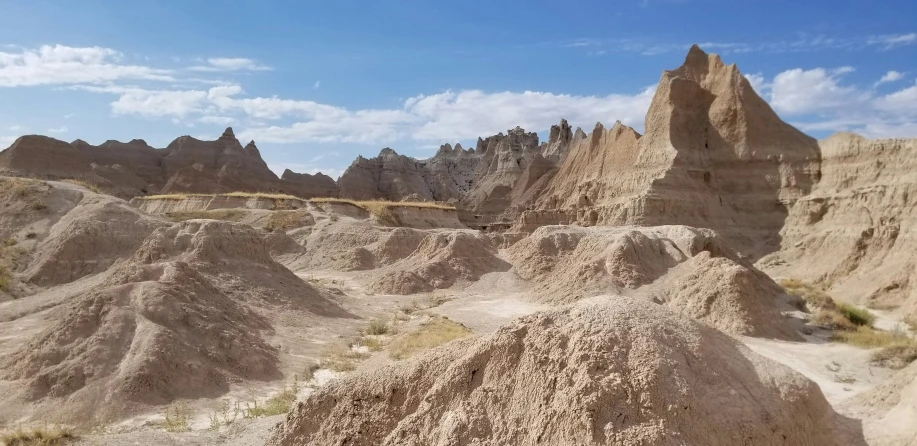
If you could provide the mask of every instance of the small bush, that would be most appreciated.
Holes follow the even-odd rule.
[[[17,242],[14,238],[10,237],[12,238],[8,238],[4,241],[4,245],[8,247],[13,246],[17,244]]]
[[[377,352],[375,351],[380,351],[384,348],[385,344],[382,340],[374,337],[364,337],[359,340],[359,345],[366,348],[370,351]]]
[[[4,267],[0,266],[0,290],[7,291],[10,286],[11,278]]]
[[[440,316],[435,316],[429,321],[420,326],[417,330],[412,331],[394,339],[389,346],[390,356],[395,359],[403,359],[412,356],[418,352],[439,346],[453,340],[469,336],[474,333],[463,325]]]
[[[369,325],[366,331],[366,334],[371,335],[383,335],[387,334],[391,331],[389,325],[385,321],[377,320],[372,320]]]
[[[26,234],[26,238],[29,239],[34,239],[37,237],[37,233],[35,232],[29,232]]]
[[[185,432],[190,431],[190,423],[193,416],[192,410],[185,403],[174,403],[167,407],[164,412],[164,427],[166,431],[174,433],[179,432]]]
[[[844,316],[849,321],[855,325],[860,326],[872,326],[875,321],[876,317],[868,311],[846,303],[835,303],[838,312]]]
[[[851,331],[856,330],[857,326],[854,324],[842,314],[835,310],[828,310],[822,309],[817,312],[811,320],[814,325],[831,330],[838,330]]]
[[[312,224],[311,216],[308,212],[301,210],[282,210],[272,212],[265,225],[264,229],[270,232],[285,232],[297,228]]]
[[[806,283],[797,279],[788,278],[790,279],[781,279],[779,283],[785,290],[789,294],[802,298],[811,312],[819,309],[834,309],[834,301],[823,289],[814,285]]]
[[[19,427],[14,430],[0,434],[0,443],[6,446],[46,446],[62,444],[77,437],[71,428],[58,425],[53,426],[49,426],[25,429]]]

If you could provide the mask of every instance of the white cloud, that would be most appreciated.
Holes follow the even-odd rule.
[[[231,125],[237,122],[235,118],[224,116],[202,116],[198,121],[205,124],[210,124],[226,126]]]
[[[868,42],[873,45],[877,45],[882,46],[883,49],[891,49],[895,47],[909,45],[917,43],[917,33],[909,33],[905,34],[896,34],[877,36],[871,37]]]
[[[46,45],[36,49],[20,48],[18,52],[0,52],[0,87],[11,87],[45,85],[94,84],[119,80],[145,80],[168,81],[174,80],[170,71],[135,65],[123,65],[119,63],[120,53],[112,49],[97,47],[72,47],[61,45]]]
[[[878,81],[874,84],[877,86],[881,84],[890,82],[894,82],[903,78],[904,74],[900,72],[892,70],[893,71],[889,71]]]
[[[245,58],[210,58],[206,60],[206,65],[192,66],[188,70],[207,72],[234,71],[268,71],[273,69],[267,66],[261,65],[251,59]]]
[[[63,127],[56,128],[52,128],[48,129],[48,132],[51,133],[64,133],[68,132],[68,128],[65,126],[61,126]]]
[[[840,85],[840,78],[845,74],[853,71],[853,67],[841,67],[833,70],[821,68],[806,70],[799,68],[788,70],[780,73],[775,77],[771,86],[771,105],[779,112],[789,114],[802,114],[848,107],[870,100],[870,94],[851,87]]]
[[[63,118],[68,120],[76,116],[74,113],[69,113],[71,114],[65,114],[63,117]]]
[[[902,113],[911,112],[917,114],[917,84],[889,94],[879,98],[875,101],[877,108],[883,110]]]
[[[319,89],[322,81],[318,80],[313,84],[313,89]]]
[[[10,129],[8,130],[13,131],[18,131],[22,128],[21,127],[20,125],[14,125],[8,128]]]

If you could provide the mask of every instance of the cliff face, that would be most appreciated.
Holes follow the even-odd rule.
[[[775,274],[791,276],[826,285],[833,295],[878,308],[904,307],[905,311],[917,317],[917,281],[909,280],[917,271],[917,237],[913,229],[917,223],[917,139],[869,140],[854,134],[840,133],[819,142],[822,152],[821,179],[809,195],[797,201],[790,211],[786,224],[781,233],[782,241],[781,251],[763,259],[758,265]]]

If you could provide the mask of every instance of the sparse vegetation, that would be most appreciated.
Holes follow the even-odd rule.
[[[369,200],[363,201],[334,198],[313,198],[309,201],[320,205],[324,203],[352,205],[362,209],[374,216],[385,222],[396,225],[400,224],[397,217],[391,211],[392,208],[400,207],[415,208],[428,208],[448,210],[455,210],[455,207],[433,202],[395,202],[376,200]]]
[[[190,423],[193,416],[192,410],[184,403],[174,403],[164,409],[164,429],[169,432],[186,432],[190,430]]]
[[[322,355],[321,367],[340,372],[352,371],[356,369],[357,362],[365,359],[369,357],[368,353],[357,351],[349,347],[339,346],[327,349]]]
[[[71,428],[59,425],[52,425],[43,427],[25,428],[19,427],[14,430],[0,434],[0,443],[6,446],[46,446],[62,444],[69,441],[77,438],[74,432]]]
[[[213,210],[191,211],[178,211],[166,213],[166,217],[173,222],[179,222],[196,219],[205,219],[229,221],[237,222],[242,220],[246,215],[244,211],[233,209],[215,209]]]
[[[25,237],[28,239],[34,239],[37,237],[37,233],[31,231],[27,233]]]
[[[426,322],[417,329],[394,339],[389,346],[390,357],[397,359],[404,359],[412,356],[417,353],[446,343],[453,340],[463,338],[471,335],[472,331],[460,324],[441,316],[433,316],[430,321]]]
[[[810,311],[816,311],[819,309],[832,309],[834,306],[834,301],[822,288],[796,279],[788,278],[790,279],[780,279],[779,284],[790,294],[802,298]]]
[[[10,288],[11,277],[9,273],[6,268],[0,265],[0,290],[6,291]]]
[[[361,338],[358,342],[359,346],[365,347],[370,351],[375,352],[380,351],[384,348],[385,344],[380,338],[376,337],[365,336]]]
[[[366,334],[371,335],[382,335],[389,334],[391,330],[389,324],[384,321],[380,320],[372,320],[366,330]]]
[[[901,369],[917,359],[917,343],[908,337],[908,339],[884,348],[874,353],[871,358],[871,362],[876,365],[893,369]]]
[[[281,210],[272,212],[269,217],[264,229],[270,232],[284,232],[311,224],[311,216],[307,211],[301,210]]]
[[[231,193],[215,194],[185,193],[159,194],[137,197],[135,198],[146,200],[182,200],[193,197],[214,197],[219,196],[239,198],[262,198],[276,200],[288,200],[305,201],[304,199],[287,194],[277,193],[255,192],[229,192]]]
[[[259,405],[256,401],[253,405],[247,404],[244,416],[246,418],[252,418],[278,415],[287,413],[295,402],[300,388],[299,385],[298,376],[294,376],[294,380],[291,387],[285,387],[281,392],[267,400],[263,405]]]
[[[7,247],[14,246],[18,243],[17,242],[14,238],[10,237],[11,238],[7,238],[4,242],[4,245]]]
[[[839,313],[851,323],[857,326],[872,326],[875,321],[876,317],[867,310],[858,308],[852,305],[844,303],[836,303],[835,301],[836,308]]]
[[[104,193],[101,187],[96,184],[82,179],[74,178],[67,178],[60,181],[76,185],[81,186],[95,193],[101,194]]]
[[[412,302],[409,306],[400,307],[401,312],[409,315],[415,312],[437,307],[445,303],[454,299],[454,296],[451,296],[442,292],[436,291]]]

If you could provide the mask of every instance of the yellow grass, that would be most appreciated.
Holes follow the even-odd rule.
[[[271,213],[265,226],[264,229],[270,232],[284,232],[310,224],[310,214],[303,210],[279,210]]]
[[[349,347],[342,346],[338,345],[327,349],[322,354],[322,358],[320,362],[320,366],[334,371],[341,372],[352,371],[356,369],[357,363],[369,357],[368,354],[356,351]]]
[[[355,200],[335,198],[313,198],[308,201],[315,203],[350,204],[362,208],[372,213],[372,209],[397,207],[420,208],[430,208],[448,210],[455,210],[455,207],[439,203],[431,202],[398,202],[379,200]]]
[[[104,193],[100,186],[90,182],[81,179],[71,178],[63,179],[60,181],[76,185],[81,186],[93,192],[100,194]]]
[[[213,194],[191,193],[179,193],[152,195],[136,197],[137,199],[148,200],[182,200],[194,197],[215,197],[217,196],[239,198],[262,198],[276,200],[289,200],[306,201],[303,199],[292,195],[277,193],[255,192],[229,192],[231,193]]]
[[[395,359],[402,359],[410,357],[419,352],[436,347],[451,341],[473,335],[472,331],[460,324],[440,316],[435,316],[430,321],[425,323],[415,330],[407,333],[394,339],[389,346],[389,355]]]
[[[0,434],[0,443],[7,446],[41,446],[62,444],[76,437],[72,429],[58,425],[50,426],[30,428],[25,429],[21,427]]]

